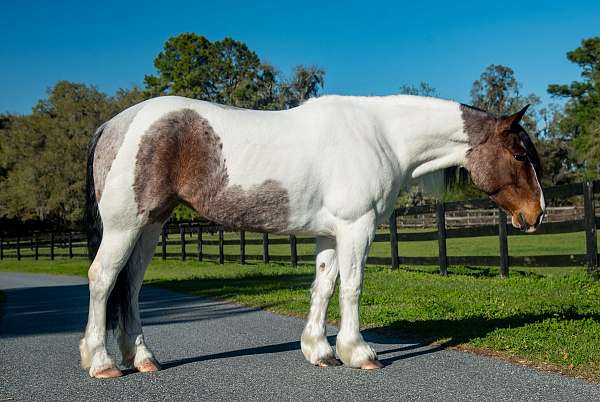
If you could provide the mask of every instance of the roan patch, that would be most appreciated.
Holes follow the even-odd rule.
[[[276,180],[267,180],[246,190],[237,185],[230,185],[225,160],[222,154],[222,144],[220,138],[214,131],[207,120],[191,109],[184,109],[169,113],[150,126],[142,138],[136,161],[134,189],[139,214],[146,216],[149,222],[162,222],[168,218],[173,208],[180,202],[188,204],[204,217],[231,228],[275,232],[285,232],[288,226],[289,201],[288,192]]]

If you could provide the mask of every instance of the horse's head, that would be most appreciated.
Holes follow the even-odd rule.
[[[468,134],[471,147],[467,153],[466,164],[474,184],[502,208],[511,214],[513,226],[527,232],[533,232],[541,222],[545,211],[545,202],[541,186],[538,178],[541,173],[541,166],[538,154],[528,134],[519,123],[526,110],[527,106],[516,114],[497,118],[487,113],[464,105],[462,111],[465,130]]]

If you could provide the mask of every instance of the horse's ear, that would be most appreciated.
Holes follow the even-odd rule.
[[[530,105],[531,104],[526,104],[521,110],[516,113],[512,115],[500,117],[500,125],[501,131],[505,131],[509,130],[520,122],[525,114]]]

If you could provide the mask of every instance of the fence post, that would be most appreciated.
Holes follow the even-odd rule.
[[[34,237],[35,257],[35,261],[39,259],[39,237],[38,232],[35,232],[33,233]]]
[[[17,235],[16,240],[16,244],[17,260],[21,260],[20,240],[20,235]]]
[[[198,226],[197,241],[197,257],[198,261],[202,261],[203,259],[203,228],[201,224],[199,222]]]
[[[265,263],[269,263],[270,258],[269,257],[269,244],[268,233],[263,233],[263,262]]]
[[[584,204],[584,221],[586,233],[586,250],[588,266],[588,271],[592,279],[595,281],[599,279],[598,264],[598,258],[596,224],[594,202],[593,182],[586,182],[583,184]]]
[[[51,232],[50,243],[50,256],[51,260],[54,260],[55,258],[54,248],[55,246],[55,233],[53,232]]]
[[[186,249],[185,230],[185,225],[180,223],[178,226],[179,226],[181,245],[181,260],[186,260]]]
[[[245,231],[240,231],[240,260],[241,264],[245,264]]]
[[[438,259],[439,261],[440,275],[447,276],[447,265],[446,238],[445,210],[444,202],[436,202],[436,216],[438,233],[439,255]]]
[[[296,267],[297,265],[298,260],[297,253],[297,240],[295,235],[290,235],[290,240],[291,256],[291,260],[292,266]]]
[[[198,261],[202,261],[204,257],[202,249],[202,233],[203,229],[202,228],[202,224],[198,223],[198,233],[196,234],[197,238],[196,239],[198,255],[197,256]]]
[[[167,256],[167,240],[168,226],[168,222],[163,225],[161,236],[161,254],[162,260],[166,260]]]
[[[391,253],[392,265],[392,269],[399,269],[398,241],[397,234],[397,211],[395,208],[392,213],[389,221],[390,241]]]
[[[507,278],[509,275],[509,256],[508,252],[507,231],[507,218],[506,214],[503,210],[499,210],[499,240],[500,262],[500,276],[503,278]]]
[[[69,258],[72,259],[73,257],[73,252],[72,235],[72,231],[69,231],[68,238],[69,254]]]
[[[218,233],[219,237],[219,264],[224,264],[224,235],[223,230],[224,229],[220,228]]]

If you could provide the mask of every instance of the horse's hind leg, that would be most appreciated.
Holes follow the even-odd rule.
[[[160,367],[152,352],[147,347],[142,330],[139,306],[139,295],[145,272],[154,254],[158,238],[162,228],[162,224],[153,224],[145,227],[142,232],[131,255],[127,269],[130,301],[127,305],[127,309],[120,318],[118,340],[123,359],[123,365],[127,367],[133,366],[141,372],[149,372],[158,371]]]
[[[301,349],[306,359],[313,364],[322,367],[336,365],[338,364],[331,346],[328,342],[326,336],[326,317],[329,301],[333,293],[338,273],[338,267],[336,259],[335,244],[335,240],[325,237],[317,237],[316,275],[311,290],[311,303],[306,325],[301,338]]]
[[[80,342],[81,366],[89,369],[90,376],[98,378],[107,378],[120,376],[121,374],[113,359],[106,350],[107,304],[108,298],[115,284],[118,274],[127,262],[131,252],[138,239],[139,230],[116,230],[105,227],[103,238],[97,254],[88,272],[90,295],[88,322],[84,338]]]

